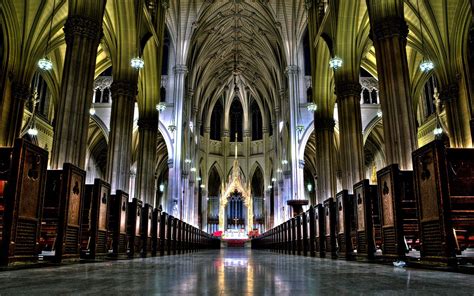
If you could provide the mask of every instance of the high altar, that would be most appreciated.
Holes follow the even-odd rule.
[[[228,230],[225,223],[226,217],[226,208],[232,195],[240,195],[243,201],[243,203],[246,209],[245,229],[247,230],[246,236],[248,232],[253,230],[253,203],[251,195],[251,188],[250,183],[244,182],[240,171],[240,166],[237,157],[237,145],[235,145],[235,158],[233,164],[232,176],[230,176],[227,184],[223,183],[221,187],[221,193],[219,207],[219,230],[224,231],[224,232]],[[237,134],[236,137],[237,140]]]

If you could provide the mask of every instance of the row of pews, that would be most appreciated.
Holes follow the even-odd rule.
[[[368,180],[362,180],[353,186],[353,195],[345,190],[319,204],[312,206],[305,212],[281,224],[252,240],[252,247],[256,249],[269,249],[281,253],[334,258],[372,260],[408,260],[413,256],[428,264],[453,265],[473,263],[474,233],[474,149],[446,148],[442,142],[435,141],[413,152],[413,171],[401,171],[397,165],[391,165],[377,172],[377,185],[370,185]]]
[[[12,148],[0,148],[0,265],[5,266],[20,263],[35,263],[40,259],[57,263],[66,260],[93,260],[110,258],[114,259],[179,254],[195,251],[206,248],[219,248],[219,240],[213,238],[208,234],[178,219],[135,198],[130,201],[127,193],[118,190],[115,194],[111,194],[109,184],[97,178],[93,184],[85,184],[86,172],[66,162],[62,170],[47,170],[48,152],[22,139],[18,139]]]

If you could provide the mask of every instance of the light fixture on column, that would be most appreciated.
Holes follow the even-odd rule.
[[[434,70],[434,64],[429,58],[425,57],[424,56],[419,66],[421,71],[423,72],[427,72],[432,70],[433,68]],[[424,42],[423,29],[421,17],[421,12],[420,12],[418,0],[417,1],[417,8],[418,12],[420,28],[421,37],[422,53],[423,55],[425,52]]]
[[[31,136],[37,136],[38,134],[38,130],[37,130],[34,117],[33,117],[31,126],[30,127],[27,131],[27,133]]]
[[[202,180],[203,179],[199,176],[197,176],[196,179],[198,182]]]
[[[42,58],[38,60],[37,65],[40,69],[44,71],[48,71],[52,70],[53,66],[52,61],[46,56],[47,52],[48,54],[49,44],[51,37],[52,26],[55,8],[55,1],[53,1],[53,8],[51,14],[50,25],[47,42],[44,54]]]
[[[334,57],[330,59],[329,64],[331,69],[335,70],[340,69],[338,68],[342,67],[343,62],[342,59],[336,56],[334,56]]]
[[[307,110],[311,112],[315,112],[317,109],[317,105],[314,103],[309,103],[307,106]]]
[[[383,115],[382,111],[380,109],[377,113],[377,117],[381,118]]]
[[[270,180],[273,182],[277,181],[276,180],[276,178],[274,177]]]
[[[196,168],[195,167],[191,167],[193,168],[190,168],[191,173],[192,172],[196,172]]]
[[[176,129],[176,126],[174,125],[170,125],[169,124],[168,129],[171,133],[174,133]]]
[[[89,110],[89,114],[92,116],[96,114],[96,111],[94,107],[91,107]]]
[[[202,184],[201,183],[200,188],[204,189],[206,187],[204,186],[206,185]]]
[[[137,56],[137,57],[132,58],[130,63],[131,67],[137,70],[139,70],[143,68],[144,66],[144,61],[141,57]]]
[[[191,162],[191,160],[187,158],[186,158],[184,162],[187,164],[190,164]]]
[[[278,173],[282,173],[283,172],[281,168],[278,168],[277,171]]]
[[[165,103],[161,102],[160,103],[156,105],[156,110],[160,112],[162,112],[166,110],[166,108],[167,108]]]
[[[268,189],[272,189],[274,187],[272,185],[268,185],[267,187]]]
[[[304,130],[304,125],[298,125],[297,124],[296,129],[298,132],[298,133],[302,133]]]
[[[281,165],[287,165],[288,164],[288,160],[284,159],[284,161],[283,159],[281,163],[283,164]]]
[[[433,130],[433,134],[436,136],[439,136],[443,134],[443,129],[441,127],[437,127]]]
[[[313,184],[309,183],[308,182],[307,187],[308,192],[312,192],[312,185]]]
[[[160,184],[159,187],[160,192],[164,192],[165,186],[164,184]]]

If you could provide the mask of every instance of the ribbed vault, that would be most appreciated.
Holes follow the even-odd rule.
[[[273,106],[272,100],[277,98],[275,91],[281,88],[282,75],[285,63],[282,51],[282,42],[269,7],[258,2],[229,1],[216,3],[204,7],[196,24],[196,29],[192,37],[190,55],[188,59],[188,67],[190,71],[188,78],[188,84],[195,92],[195,99],[194,106],[202,108],[210,100],[219,96],[228,85],[230,90],[234,90],[234,79],[239,86],[239,91],[243,91],[246,87],[258,101],[267,100],[268,106]]]

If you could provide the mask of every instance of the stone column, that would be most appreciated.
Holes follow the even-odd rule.
[[[148,118],[140,118],[138,121],[138,129],[139,137],[137,159],[137,166],[136,195],[134,195],[145,203],[155,205],[155,165],[157,141],[158,119],[158,115]]]
[[[316,142],[316,154],[317,176],[317,199],[316,203],[321,202],[331,197],[335,197],[336,193],[336,170],[335,163],[336,156],[334,142],[334,132],[335,122],[333,118],[320,118],[315,114],[314,122]]]
[[[417,147],[415,116],[412,99],[410,95],[410,80],[407,62],[406,46],[407,40],[408,28],[404,18],[402,8],[401,15],[385,17],[377,17],[375,12],[372,13],[371,18],[372,37],[376,55],[381,107],[383,114],[383,121],[386,161],[387,165],[397,163],[401,169],[408,170],[412,169],[412,153]]]
[[[302,188],[299,188],[298,175],[299,160],[298,157],[298,134],[296,128],[297,124],[298,103],[299,99],[298,84],[298,74],[299,70],[297,65],[289,65],[286,69],[286,73],[288,77],[288,90],[290,113],[290,139],[291,149],[290,153],[291,157],[291,184],[289,189],[288,187],[288,199],[300,199],[304,198],[304,192]],[[286,206],[286,200],[285,203]]]
[[[4,112],[2,109],[2,115],[6,115],[7,121],[1,123],[5,126],[3,133],[4,138],[0,143],[5,146],[13,146],[15,139],[19,137],[22,128],[24,108],[26,103],[31,96],[31,90],[28,84],[13,82],[11,88],[10,105],[9,112]],[[8,104],[4,104],[1,108],[7,108]],[[8,102],[8,98],[5,98],[5,102]]]
[[[179,209],[177,213],[181,213],[182,201],[183,192],[181,180],[182,180],[181,165],[184,160],[182,155],[183,139],[183,119],[184,97],[184,83],[185,77],[188,71],[186,65],[182,64],[177,64],[174,68],[175,73],[174,96],[174,121],[176,128],[174,140],[173,163],[173,167],[170,171],[170,177],[169,184],[173,184],[170,193],[168,208],[173,209],[176,202]]]
[[[112,107],[110,123],[109,141],[107,159],[107,165],[106,176],[111,185],[111,193],[119,189],[129,193],[129,174],[131,163],[132,134],[135,99],[137,92],[137,81],[114,81],[111,86],[112,100]]]
[[[79,15],[69,15],[64,27],[65,37],[67,45],[61,82],[61,88],[55,120],[54,137],[51,160],[52,168],[62,168],[64,162],[71,163],[81,168],[85,166],[89,120],[89,110],[92,102],[94,75],[97,49],[102,35],[102,19],[105,5],[105,1],[96,1],[98,12],[95,18]]]
[[[471,143],[471,139],[469,131],[469,118],[465,111],[468,108],[463,108],[461,101],[458,83],[453,83],[446,85],[442,85],[440,88],[439,100],[445,105],[447,124],[449,134],[450,146],[456,148],[469,147]]]
[[[361,87],[359,82],[347,81],[336,81],[336,90],[338,109],[339,130],[340,140],[340,151],[342,171],[342,187],[352,193],[353,189],[353,185],[364,178],[364,169],[363,148],[362,131],[361,116],[360,101]]]

